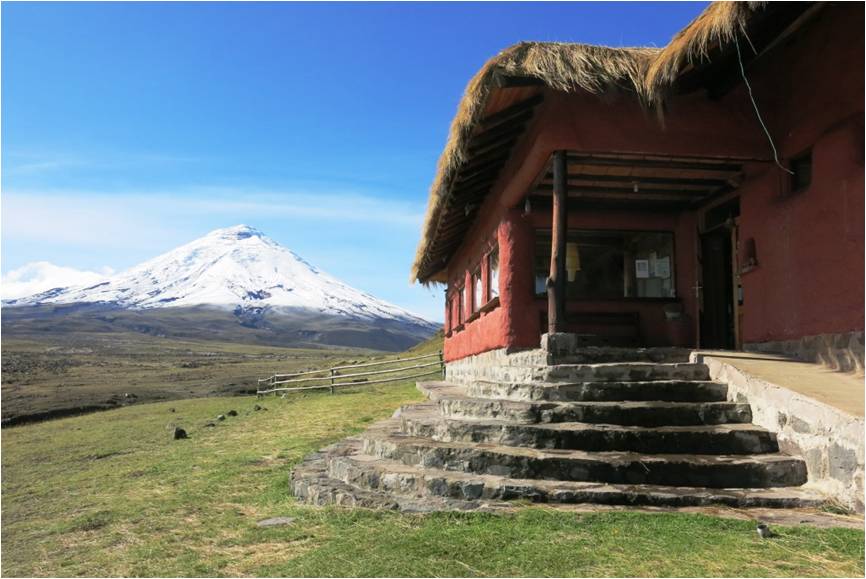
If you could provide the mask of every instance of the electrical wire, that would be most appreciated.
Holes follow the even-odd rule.
[[[771,135],[761,115],[757,104],[753,94],[752,88],[746,75],[739,44],[737,37],[734,37],[736,47],[741,75],[746,87],[757,118],[768,140],[771,147],[776,165],[784,171],[794,176],[794,172],[782,165],[779,160],[778,152]]]

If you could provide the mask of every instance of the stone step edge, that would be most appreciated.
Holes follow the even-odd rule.
[[[433,426],[437,424],[452,425],[471,425],[487,427],[513,428],[554,432],[587,431],[621,432],[626,433],[694,433],[717,434],[746,433],[757,433],[775,438],[775,434],[760,426],[752,423],[733,423],[702,425],[664,426],[643,426],[580,422],[532,423],[521,423],[507,420],[488,418],[450,418],[418,411],[410,407],[400,412],[401,419],[408,421],[413,421],[425,426]]]
[[[309,455],[292,470],[290,477],[290,486],[295,499],[305,503],[320,506],[332,505],[345,507],[384,510],[398,510],[403,512],[472,511],[486,511],[495,508],[501,509],[504,505],[490,505],[477,502],[439,497],[426,497],[420,500],[385,492],[360,488],[328,475],[329,448]]]
[[[562,380],[551,381],[539,380],[517,381],[507,381],[483,378],[474,380],[475,385],[489,385],[505,387],[546,388],[579,387],[593,388],[591,387],[607,388],[618,387],[635,388],[648,385],[671,385],[675,384],[682,388],[702,386],[711,386],[728,387],[726,383],[713,380],[685,379],[669,378],[654,380],[594,380],[582,381],[576,380],[572,381]],[[470,385],[455,387],[468,389]]]
[[[624,451],[587,451],[568,449],[550,449],[510,446],[487,443],[480,443],[456,441],[441,441],[403,434],[399,429],[399,419],[389,419],[374,425],[367,430],[359,434],[355,438],[372,443],[378,443],[435,448],[460,451],[479,450],[521,458],[548,459],[567,459],[616,463],[666,463],[725,464],[731,462],[746,462],[763,463],[790,460],[803,460],[797,457],[780,452],[755,454],[695,454],[661,453],[653,454]]]
[[[329,476],[336,477],[346,484],[357,487],[359,481],[385,486],[372,489],[379,492],[420,498],[429,495],[454,499],[465,501],[506,501],[516,499],[528,499],[534,502],[593,503],[602,504],[637,504],[675,506],[703,506],[717,504],[739,507],[759,506],[775,508],[808,507],[819,507],[827,503],[826,497],[814,491],[800,487],[791,487],[718,489],[701,487],[638,485],[533,479],[515,479],[489,474],[478,474],[406,465],[400,462],[362,454],[358,446],[347,440],[345,450],[327,457]]]
[[[728,385],[720,382],[686,380],[582,382],[575,381],[547,382],[530,381],[520,382],[478,380],[467,386],[467,396],[475,398],[480,397],[508,400],[535,401],[585,402],[606,401],[612,402],[635,401],[677,401],[688,402],[731,401],[728,397]]]
[[[429,401],[438,403],[444,401],[467,401],[491,404],[496,403],[511,406],[517,408],[524,407],[543,406],[551,408],[593,406],[601,407],[638,408],[659,408],[672,409],[697,407],[750,406],[745,402],[738,402],[730,400],[714,401],[677,401],[655,400],[627,400],[613,401],[609,400],[591,401],[528,400],[512,398],[494,398],[478,396],[470,396],[463,387],[443,382],[432,384],[419,382],[416,386],[419,391],[426,395]],[[567,384],[553,384],[548,387],[560,387]],[[707,383],[720,384],[715,382],[707,381]],[[415,406],[410,404],[403,407]]]

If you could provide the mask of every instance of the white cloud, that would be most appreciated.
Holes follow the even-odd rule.
[[[54,288],[98,283],[112,274],[113,270],[108,267],[104,267],[101,272],[88,271],[55,265],[45,261],[28,263],[3,275],[0,279],[0,295],[5,299],[24,297]]]
[[[81,246],[95,245],[102,246],[107,240],[131,249],[151,249],[166,243],[179,244],[189,240],[182,234],[204,220],[215,220],[214,229],[227,220],[253,222],[270,219],[301,222],[320,221],[336,224],[360,224],[397,228],[404,231],[417,231],[423,219],[423,204],[387,199],[350,192],[313,193],[294,191],[277,192],[236,190],[224,188],[195,188],[173,193],[162,192],[107,194],[81,192],[3,191],[3,237],[5,241],[73,244]]]

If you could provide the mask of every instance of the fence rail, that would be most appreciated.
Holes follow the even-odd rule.
[[[274,394],[281,392],[305,391],[319,389],[329,389],[333,393],[336,388],[347,386],[358,386],[400,381],[439,374],[444,370],[442,351],[433,354],[358,364],[336,366],[325,369],[284,374],[275,374],[267,378],[258,380],[257,395]],[[397,374],[436,367],[436,368],[409,375],[403,375],[368,381],[369,376],[380,376],[388,374]],[[360,372],[350,372],[354,369],[403,364],[401,367]],[[406,363],[432,359],[437,357],[437,361],[417,363],[407,366]],[[316,384],[312,385],[294,386],[299,384]],[[320,385],[315,382],[326,382]],[[340,373],[348,370],[350,373]]]

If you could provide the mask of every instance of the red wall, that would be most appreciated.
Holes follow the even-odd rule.
[[[817,334],[845,332],[864,329],[864,231],[863,114],[864,84],[863,4],[824,7],[819,20],[806,26],[796,42],[784,46],[751,72],[755,95],[783,158],[791,158],[812,147],[812,185],[803,191],[790,194],[786,175],[774,167],[769,167],[741,186],[741,239],[755,238],[758,268],[742,276],[744,296],[743,340],[747,342],[786,340]]]
[[[743,336],[745,342],[780,340],[815,334],[863,329],[864,197],[863,166],[863,5],[828,6],[787,45],[778,47],[747,69],[762,113],[784,159],[813,147],[813,178],[809,190],[785,197],[781,172],[768,162],[747,163],[747,178],[738,190],[741,206],[740,239],[755,238],[759,267],[741,277],[744,289]],[[640,108],[632,95],[611,95],[601,98],[583,93],[567,94],[547,91],[528,133],[523,137],[483,205],[472,229],[448,266],[449,287],[467,275],[495,239],[500,247],[500,306],[445,338],[445,354],[447,361],[501,347],[536,347],[540,331],[538,314],[547,304],[533,297],[533,228],[550,228],[549,214],[522,215],[523,199],[555,150],[713,156],[766,161],[772,153],[742,84],[719,100],[711,100],[699,92],[671,100],[663,124]],[[679,328],[665,321],[661,304],[636,300],[570,303],[569,309],[640,311],[643,334],[650,345],[693,345],[696,302],[691,289],[695,284],[697,214],[690,212],[676,214],[597,211],[569,215],[569,228],[662,229],[675,230],[677,291],[688,318]]]

